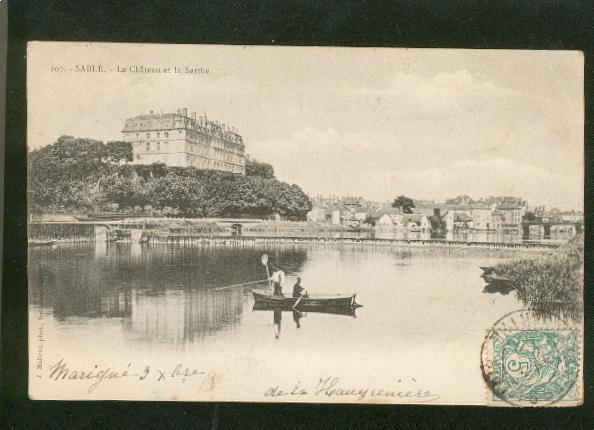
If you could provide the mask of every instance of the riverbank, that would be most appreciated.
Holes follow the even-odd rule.
[[[390,236],[376,234],[371,230],[355,231],[335,224],[292,221],[278,221],[254,219],[178,219],[156,218],[137,218],[102,222],[94,221],[34,221],[29,224],[29,241],[55,241],[61,243],[69,243],[103,241],[125,241],[155,243],[177,243],[203,245],[215,243],[234,246],[256,242],[279,243],[310,243],[382,246],[458,248],[521,249],[537,251],[549,251],[563,245],[556,241],[511,241],[450,240],[431,238],[429,232],[396,232]]]
[[[517,298],[522,301],[526,307],[532,309],[539,315],[544,317],[552,315],[579,321],[583,315],[583,287],[584,267],[583,238],[575,238],[565,245],[560,247],[550,254],[536,258],[523,258],[500,264],[493,268],[493,272],[499,277],[506,279],[506,283],[511,291],[516,291]]]
[[[540,244],[528,243],[524,244],[516,243],[497,243],[463,242],[436,240],[415,240],[381,239],[337,238],[291,237],[266,237],[262,236],[238,237],[213,237],[178,235],[168,235],[166,236],[146,236],[141,242],[146,245],[176,245],[199,246],[205,247],[218,246],[244,248],[250,248],[256,246],[279,245],[305,245],[344,246],[413,249],[435,249],[448,250],[463,249],[486,250],[507,250],[540,255],[555,252],[556,245],[547,246]],[[55,244],[62,244],[87,242],[102,242],[84,238],[79,240],[61,239],[54,240]],[[122,239],[110,241],[116,243],[139,243],[127,237]]]

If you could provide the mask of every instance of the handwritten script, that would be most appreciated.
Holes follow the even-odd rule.
[[[409,381],[403,381],[399,378],[394,387],[358,387],[348,386],[342,383],[340,378],[336,377],[321,377],[313,388],[305,386],[299,382],[290,388],[282,388],[277,385],[270,387],[265,391],[264,396],[269,398],[311,396],[339,399],[354,399],[358,401],[369,401],[383,399],[393,399],[401,403],[426,403],[434,401],[440,398],[440,395],[422,388],[410,388]],[[416,380],[409,378],[412,382],[413,380],[416,384]],[[407,385],[406,389],[403,385]]]
[[[55,364],[49,367],[49,379],[55,381],[71,380],[90,383],[86,392],[93,393],[103,382],[111,380],[133,380],[141,382],[151,380],[159,382],[168,381],[179,382],[184,383],[191,380],[198,382],[198,392],[205,391],[212,391],[217,382],[217,374],[214,372],[205,372],[182,364],[178,364],[169,369],[160,369],[146,365],[142,366],[134,366],[133,363],[129,363],[123,368],[100,367],[95,365],[87,369],[76,369],[70,368],[64,359],[61,359]]]

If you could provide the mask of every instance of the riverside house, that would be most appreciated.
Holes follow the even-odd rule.
[[[385,207],[376,209],[371,215],[372,222],[376,225],[383,226],[397,226],[401,222],[399,217],[403,214],[399,208],[391,208]]]
[[[431,224],[427,216],[423,214],[404,214],[399,217],[399,226],[409,231],[429,231],[431,228]]]
[[[459,205],[454,209],[450,209],[444,214],[444,218],[447,231],[453,231],[470,230],[473,226],[473,220],[471,214],[471,207],[464,205]]]
[[[478,231],[488,231],[495,230],[493,223],[491,208],[487,206],[481,205],[473,205],[471,209],[470,217],[471,215],[473,225],[472,226],[473,230]]]

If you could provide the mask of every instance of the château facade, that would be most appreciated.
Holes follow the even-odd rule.
[[[218,122],[209,120],[204,115],[197,118],[195,112],[188,116],[187,108],[183,108],[174,113],[156,114],[152,111],[147,115],[140,115],[126,120],[122,131],[124,140],[133,144],[133,164],[150,164],[160,162],[168,166],[195,167],[201,169],[210,169],[245,174],[245,147],[242,137],[234,128]]]

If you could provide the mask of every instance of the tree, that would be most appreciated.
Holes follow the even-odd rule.
[[[171,169],[168,169],[164,163],[153,163],[149,165],[134,165],[135,172],[142,178],[146,181],[166,176]]]
[[[248,159],[246,161],[246,176],[258,176],[264,178],[273,179],[275,178],[274,174],[274,170],[271,164]]]
[[[102,142],[90,139],[75,138],[71,136],[61,136],[55,143],[30,153],[28,158],[29,188],[32,193],[32,202],[45,207],[68,206],[74,207],[94,204],[98,194],[93,192],[96,183],[103,174],[109,171],[110,167],[104,161],[107,154],[105,146]]]
[[[401,209],[403,213],[407,213],[408,214],[412,213],[412,208],[414,208],[415,207],[413,199],[410,198],[403,195],[401,195],[396,198],[392,204],[392,207],[399,208]]]
[[[194,178],[186,176],[180,176],[173,174],[153,180],[150,187],[150,193],[149,198],[153,205],[160,208],[169,207],[176,209],[183,215],[201,215],[199,212],[202,194],[202,188],[200,183]]]
[[[282,182],[274,178],[272,165],[255,161],[248,161],[248,175],[186,167],[168,167],[161,163],[146,165],[119,164],[131,159],[131,146],[125,142],[110,142],[106,144],[95,140],[62,136],[53,144],[30,153],[28,160],[28,176],[32,202],[45,208],[62,207],[77,211],[83,208],[91,208],[102,202],[131,206],[151,204],[156,208],[171,207],[185,215],[207,217],[240,215],[262,217],[277,213],[287,219],[304,220],[312,206],[308,197],[299,186]]]
[[[106,202],[129,206],[143,205],[147,203],[146,188],[144,180],[134,173],[130,174],[122,173],[114,173],[110,175],[102,177],[100,184],[102,200]]]
[[[115,163],[119,163],[121,161],[129,162],[133,161],[133,151],[131,143],[123,141],[111,141],[106,143],[106,149],[108,160]]]

